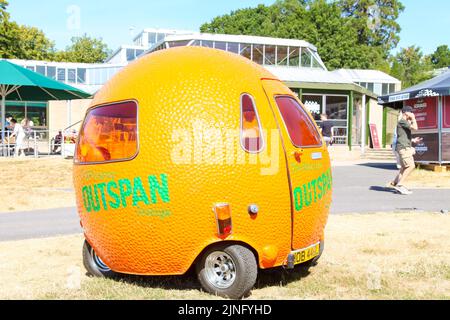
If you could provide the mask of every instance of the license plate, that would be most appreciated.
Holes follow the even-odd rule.
[[[305,249],[300,250],[296,251],[293,252],[295,258],[294,260],[295,265],[301,264],[311,260],[320,255],[320,243],[317,244],[312,246]]]

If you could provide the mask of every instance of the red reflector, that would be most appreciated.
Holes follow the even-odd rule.
[[[229,236],[232,232],[232,228],[231,209],[229,204],[217,204],[214,208],[215,213],[218,226],[218,233],[219,237],[225,237]]]

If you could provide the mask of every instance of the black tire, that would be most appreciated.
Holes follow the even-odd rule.
[[[241,245],[228,245],[213,248],[205,252],[201,259],[196,266],[197,275],[200,283],[205,291],[214,295],[226,298],[235,299],[241,299],[247,296],[256,283],[258,268],[257,262],[255,256],[251,250]],[[229,271],[222,269],[219,271],[211,267],[216,265],[218,270],[222,266]]]
[[[117,275],[117,274],[104,264],[101,260],[97,255],[89,243],[85,240],[83,247],[83,264],[89,275],[96,277],[103,278],[112,278]]]

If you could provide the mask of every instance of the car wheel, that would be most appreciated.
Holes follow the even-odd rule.
[[[248,295],[256,282],[258,270],[257,262],[255,256],[252,251],[245,247],[240,245],[229,245],[227,246],[217,247],[207,251],[197,265],[197,274],[200,282],[205,291],[218,296],[234,299],[240,299]]]
[[[97,255],[89,243],[85,240],[83,247],[83,263],[85,268],[89,274],[95,277],[108,278],[114,277],[117,274],[111,270]]]

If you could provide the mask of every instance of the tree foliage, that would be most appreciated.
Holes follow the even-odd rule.
[[[412,86],[426,80],[430,79],[432,76],[432,72],[430,72],[432,69],[431,60],[429,56],[424,56],[420,48],[416,46],[412,46],[410,47],[401,49],[399,53],[393,57],[391,74],[395,77],[402,80],[404,89],[405,88]]]
[[[389,70],[387,59],[390,49],[396,46],[399,39],[398,35],[400,28],[396,21],[400,13],[404,8],[399,0],[343,0],[337,1],[315,0],[279,0],[271,6],[260,5],[255,8],[248,8],[234,11],[229,14],[217,17],[201,26],[201,32],[264,36],[305,40],[317,46],[320,55],[329,69],[342,68],[376,68],[384,70]],[[380,18],[374,23],[373,15],[369,12],[374,5],[380,5]]]
[[[440,45],[436,50],[431,56],[431,61],[433,64],[435,68],[441,68],[450,67],[450,49],[448,45]]]
[[[350,19],[353,27],[356,28],[358,36],[358,43],[370,46],[383,48],[386,55],[398,45],[400,39],[399,35],[401,28],[397,21],[401,12],[405,9],[404,5],[398,0],[339,0],[339,4],[344,16]]]
[[[54,42],[47,38],[43,31],[33,27],[22,25],[10,20],[10,16],[7,11],[8,3],[6,0],[0,0],[0,58],[32,60],[52,60],[70,62],[83,62],[90,63],[103,62],[109,54],[109,50],[106,44],[100,39],[91,38],[86,35],[79,37],[72,38],[72,44],[63,51],[56,51]]]
[[[57,52],[55,58],[56,61],[67,62],[90,63],[98,63],[102,62],[109,56],[110,52],[107,45],[101,39],[91,38],[85,34],[80,37],[73,37],[71,40],[72,44],[65,49],[67,50],[63,51]]]

